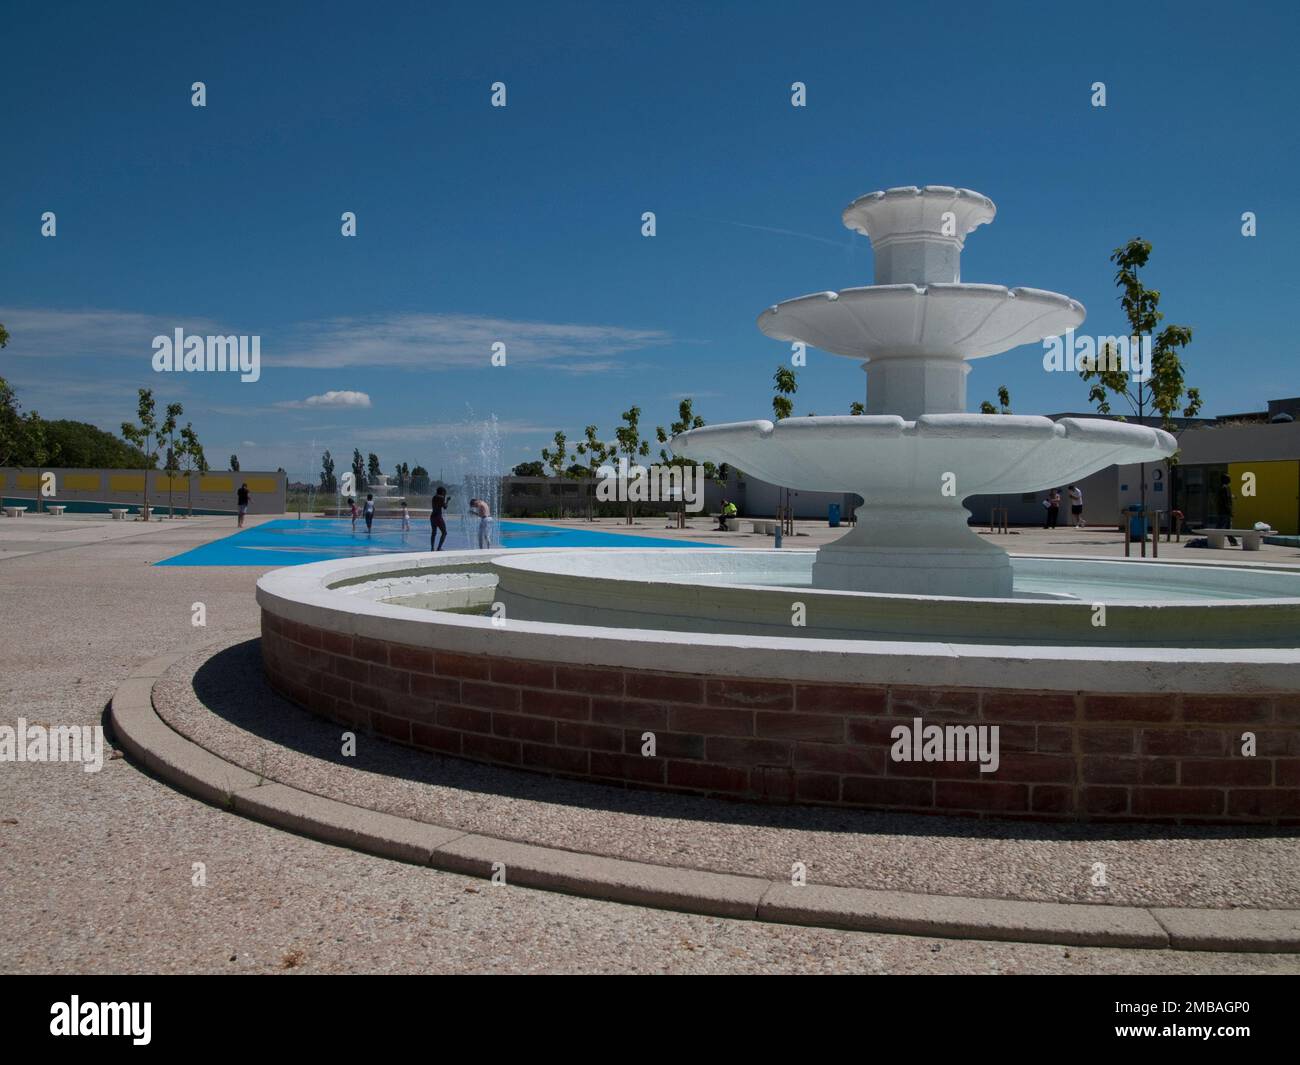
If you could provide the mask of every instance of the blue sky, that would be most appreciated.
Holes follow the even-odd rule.
[[[1267,399],[1300,394],[1294,337],[1299,10],[1294,5],[1210,4],[1029,4],[597,3],[104,5],[9,1],[0,82],[4,148],[0,201],[0,318],[13,334],[0,365],[26,407],[117,429],[142,386],[184,405],[215,467],[236,451],[245,469],[285,467],[293,477],[316,476],[320,449],[377,451],[385,466],[445,461],[448,425],[494,412],[510,463],[532,458],[558,428],[575,438],[592,422],[609,438],[622,410],[639,404],[645,425],[669,424],[684,393],[709,423],[770,416],[771,375],[790,349],[758,333],[755,316],[778,300],[872,281],[870,243],[842,228],[838,214],[858,194],[901,184],[957,184],[991,196],[1000,214],[967,240],[962,280],[1052,288],[1086,304],[1089,334],[1123,331],[1109,251],[1137,234],[1155,243],[1147,282],[1162,291],[1166,320],[1194,327],[1186,372],[1213,414],[1261,408]],[[1043,373],[1037,344],[976,362],[968,384],[971,407],[1006,383],[1019,414],[1087,409],[1087,387],[1073,375]],[[262,336],[262,380],[152,372],[152,337],[175,330]],[[855,362],[813,351],[800,375],[795,413],[844,414],[865,388]],[[331,405],[313,396],[364,392],[370,405]],[[357,212],[358,237],[340,236],[341,212]],[[808,107],[790,106],[791,82],[807,83]],[[41,212],[56,211],[58,236],[40,236]],[[657,212],[658,236],[641,237],[641,212]],[[1257,212],[1259,236],[1241,236],[1242,212]],[[206,82],[207,108],[190,106],[192,82]],[[1092,82],[1106,82],[1107,108],[1090,106]],[[494,81],[506,83],[508,107],[489,106]],[[507,343],[507,366],[489,365],[495,339]]]

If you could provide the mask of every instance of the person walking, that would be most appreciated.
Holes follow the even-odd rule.
[[[353,497],[349,497],[348,502],[350,510],[351,523],[353,532],[354,534],[359,513],[357,506]]]
[[[409,510],[407,500],[403,499],[401,502],[401,531],[405,533],[411,530]]]
[[[1223,474],[1216,495],[1217,511],[1215,528],[1224,529],[1232,528],[1234,504],[1234,497],[1231,486],[1231,479],[1228,474]],[[1238,543],[1237,538],[1228,536],[1228,542],[1235,547]]]
[[[442,549],[447,537],[447,529],[444,512],[448,502],[448,498],[445,487],[439,486],[431,499],[431,551],[437,551]]]
[[[1044,529],[1053,529],[1057,528],[1061,498],[1059,489],[1052,488],[1045,501],[1047,511]]]
[[[478,549],[483,550],[491,548],[491,514],[489,504],[484,500],[475,498],[470,501],[471,512],[479,515],[478,539]]]
[[[237,528],[243,528],[245,523],[245,517],[251,498],[247,484],[242,482],[237,494],[237,507],[238,513]]]
[[[367,530],[367,534],[371,535],[373,522],[375,511],[375,506],[372,494],[368,494],[366,502],[363,509],[363,514]]]
[[[1076,528],[1085,528],[1085,523],[1083,517],[1083,492],[1077,485],[1069,485],[1068,492],[1070,501],[1072,522]]]

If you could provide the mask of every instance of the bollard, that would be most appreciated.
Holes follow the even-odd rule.
[[[774,533],[774,547],[778,549],[782,548],[783,540],[783,535],[781,525],[777,524]]]

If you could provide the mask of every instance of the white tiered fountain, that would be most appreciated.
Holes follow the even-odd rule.
[[[1165,458],[1177,449],[1174,437],[1155,428],[1098,420],[965,413],[968,361],[1054,336],[1083,323],[1085,308],[1066,295],[1035,289],[961,283],[960,258],[967,233],[995,217],[993,201],[968,189],[929,186],[893,188],[858,198],[842,212],[845,226],[870,238],[875,256],[875,285],[800,297],[773,306],[757,319],[761,331],[778,340],[801,341],[830,353],[863,360],[867,378],[866,415],[731,423],[690,430],[670,442],[675,455],[731,465],[770,483],[806,490],[859,493],[864,499],[854,530],[817,552],[811,583],[820,588],[915,595],[1004,598],[1014,595],[1010,557],[970,529],[964,499],[979,494],[1022,493],[1068,484],[1106,466]]]

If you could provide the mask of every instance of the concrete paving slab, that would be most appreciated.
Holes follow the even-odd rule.
[[[948,937],[1105,946],[1160,948],[1170,945],[1167,933],[1148,911],[1135,907],[1063,904],[937,896],[808,885],[799,887],[788,884],[776,884],[759,905],[759,919],[869,931],[932,935]]]

